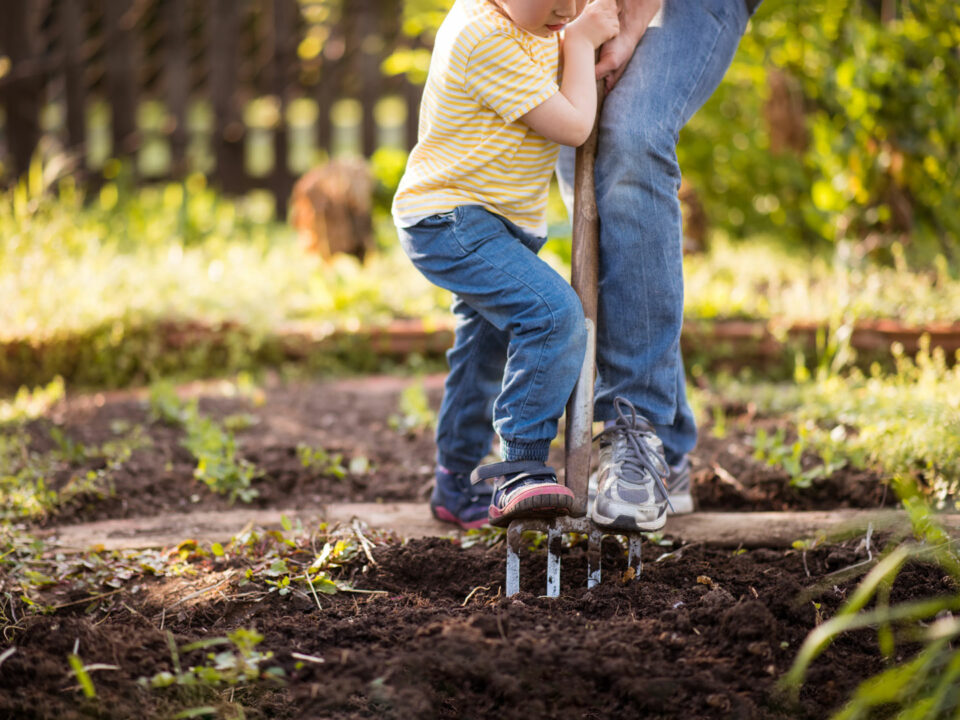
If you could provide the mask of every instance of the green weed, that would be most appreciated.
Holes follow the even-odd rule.
[[[805,454],[814,452],[809,440],[810,433],[809,426],[805,425],[799,427],[798,439],[791,443],[785,442],[785,428],[778,428],[772,437],[763,428],[759,429],[752,440],[754,449],[753,458],[774,467],[782,468],[789,476],[791,485],[803,489],[810,487],[815,480],[829,478],[833,473],[848,465],[848,459],[835,457],[836,453],[832,446],[823,446],[819,448],[821,463],[804,470],[802,461]]]
[[[12,422],[21,422],[37,418],[43,415],[55,404],[65,398],[65,385],[62,377],[57,376],[46,385],[31,390],[25,387],[21,387],[12,400],[0,400],[0,425]]]
[[[343,464],[343,456],[339,453],[330,453],[322,447],[311,446],[305,443],[299,443],[296,449],[298,458],[304,468],[308,468],[322,475],[331,475],[341,480],[346,477],[348,470]]]
[[[223,686],[234,686],[250,684],[262,680],[282,681],[286,674],[280,666],[260,667],[275,657],[272,651],[260,652],[255,647],[263,641],[263,635],[253,629],[239,628],[222,637],[210,638],[188,644],[180,648],[176,646],[173,636],[168,631],[168,636],[175,672],[162,671],[150,677],[140,677],[137,682],[142,686],[156,689],[174,686],[217,688]],[[206,653],[207,663],[191,666],[184,671],[181,667],[180,654],[223,645],[229,646],[223,651]]]
[[[171,426],[184,426],[191,417],[196,415],[197,411],[196,401],[194,400],[188,403],[181,400],[173,383],[168,380],[160,380],[150,384],[148,399],[148,415],[151,421],[158,421]]]
[[[251,502],[260,493],[250,485],[261,473],[254,464],[239,456],[236,440],[231,428],[247,427],[254,421],[247,415],[228,417],[222,425],[213,419],[200,415],[196,399],[186,402],[180,399],[173,384],[165,380],[152,384],[149,394],[149,414],[152,419],[183,428],[186,435],[182,443],[198,461],[193,476],[203,482],[214,492],[227,496],[231,503],[238,499],[244,502]]]
[[[60,427],[50,426],[49,435],[56,445],[56,449],[42,453],[30,449],[30,436],[22,426],[14,426],[8,429],[0,429],[0,517],[7,520],[22,519],[34,520],[54,515],[76,498],[104,497],[113,493],[113,476],[130,458],[133,452],[147,445],[150,441],[140,426],[127,429],[122,435],[97,447],[88,447],[69,437]],[[97,457],[104,460],[103,467],[93,470],[74,472],[58,491],[50,485],[57,472],[77,467]]]
[[[243,502],[250,502],[259,494],[257,490],[251,487],[251,482],[261,474],[254,464],[239,456],[234,435],[209,418],[191,415],[185,426],[186,436],[182,443],[194,456],[197,460],[194,477],[203,482],[214,492],[227,496],[231,503],[239,498]]]
[[[401,392],[399,403],[399,413],[392,415],[388,418],[388,425],[402,433],[415,433],[436,428],[437,415],[430,406],[429,399],[426,393],[422,379],[409,385]]]
[[[920,650],[908,660],[898,662],[861,683],[845,706],[833,716],[833,720],[866,720],[882,709],[885,716],[895,711],[902,720],[948,717],[960,703],[960,649],[955,645],[960,637],[960,623],[954,615],[960,608],[960,559],[956,552],[956,544],[938,524],[928,505],[918,494],[912,482],[903,480],[897,483],[897,489],[910,515],[918,542],[908,542],[889,549],[872,568],[837,614],[821,623],[807,636],[790,670],[782,680],[783,687],[795,698],[810,666],[823,651],[845,633],[866,628],[875,628],[881,652],[890,660],[897,656],[899,645],[920,645]],[[950,593],[936,597],[915,599],[890,605],[891,588],[901,570],[908,562],[935,562],[943,569],[950,581]]]

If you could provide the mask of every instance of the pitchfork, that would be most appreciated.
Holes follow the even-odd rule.
[[[588,540],[587,587],[592,588],[601,581],[601,542],[604,535],[620,535],[628,538],[628,566],[638,578],[641,571],[641,534],[636,532],[610,531],[595,526],[587,516],[587,507],[592,438],[596,337],[599,248],[599,229],[594,183],[594,169],[599,121],[597,121],[587,141],[577,149],[574,185],[574,202],[572,236],[572,268],[571,283],[581,299],[588,333],[587,348],[580,376],[566,407],[565,454],[565,483],[576,496],[570,517],[559,517],[552,520],[517,520],[510,523],[507,535],[506,595],[512,595],[519,591],[520,569],[519,552],[524,531],[539,531],[547,534],[547,573],[546,596],[558,597],[560,587],[560,553],[563,533],[587,534]],[[598,83],[598,112],[603,99],[603,81]]]

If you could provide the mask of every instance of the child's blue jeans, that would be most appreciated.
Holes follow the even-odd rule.
[[[545,240],[530,234],[509,221],[478,206],[462,206],[449,213],[428,217],[412,227],[399,229],[400,243],[416,267],[433,283],[454,293],[452,309],[457,321],[454,346],[447,354],[450,368],[438,421],[437,440],[439,464],[456,473],[472,471],[490,450],[494,430],[500,435],[503,460],[546,460],[562,412],[579,375],[586,350],[586,329],[581,302],[567,281],[536,255]]]

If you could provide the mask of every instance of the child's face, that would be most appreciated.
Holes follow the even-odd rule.
[[[583,9],[586,4],[587,0],[491,0],[495,6],[515,24],[522,29],[537,35],[547,37],[563,29],[565,25],[575,19]]]

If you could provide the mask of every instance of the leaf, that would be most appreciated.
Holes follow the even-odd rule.
[[[285,515],[281,515],[281,523],[284,530],[288,532],[292,530],[292,523],[289,518]]]
[[[173,720],[181,720],[189,718],[194,718],[209,715],[216,716],[218,712],[217,708],[212,706],[201,706],[184,710],[173,716]]]
[[[312,579],[313,588],[317,591],[326,594],[336,594],[339,589],[335,582],[324,575],[320,575]]]
[[[81,660],[77,654],[71,654],[67,657],[74,674],[79,682],[83,693],[85,697],[92,699],[96,697],[96,691],[94,685]]]
[[[198,649],[203,649],[218,645],[230,644],[230,639],[226,637],[215,637],[197,641],[189,644],[181,648],[181,652],[187,652]]]

